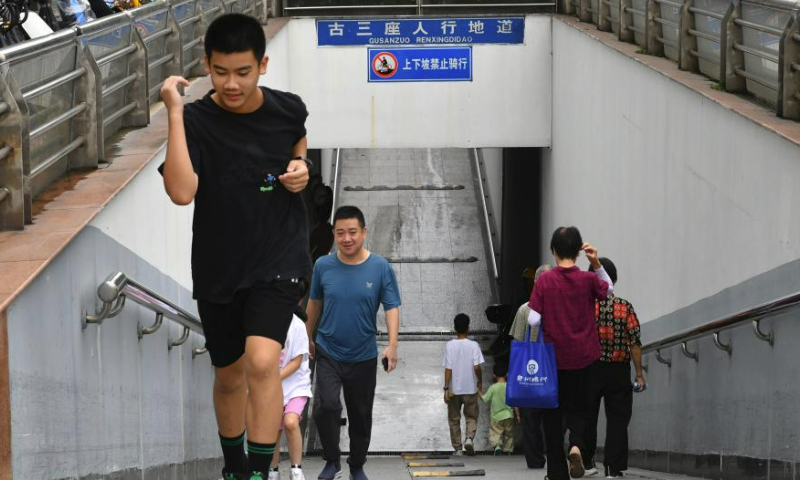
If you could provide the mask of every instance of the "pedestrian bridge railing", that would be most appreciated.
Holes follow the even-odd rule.
[[[736,93],[747,93],[774,109],[779,117],[800,121],[800,26],[798,22],[800,3],[786,0],[561,0],[560,10],[576,16],[582,21],[595,23],[599,30],[613,32],[621,40],[639,45],[644,53],[663,56],[677,63],[681,69],[700,73],[717,82],[720,90]]]
[[[69,29],[0,49],[0,230],[21,230],[32,221],[32,199],[69,170],[96,167],[105,157],[105,141],[122,128],[147,126],[150,106],[159,100],[160,87],[168,76],[181,74],[188,77],[206,75],[203,66],[203,36],[211,20],[226,12],[244,12],[266,22],[266,0],[170,0],[156,2]]]
[[[689,346],[689,342],[701,338],[711,336],[716,347],[731,356],[733,352],[732,342],[725,343],[720,337],[720,332],[749,324],[757,338],[772,346],[775,340],[774,331],[763,332],[761,321],[796,306],[800,305],[800,291],[793,294],[740,312],[723,318],[712,321],[685,331],[674,334],[660,340],[648,343],[642,347],[642,353],[654,353],[658,362],[670,367],[672,363],[671,358],[662,357],[662,351],[674,346],[680,345],[682,354],[698,362],[699,358],[697,350],[692,351]]]
[[[104,320],[112,318],[118,315],[126,305],[127,300],[133,301],[155,313],[155,321],[149,326],[144,326],[140,323],[137,330],[139,339],[156,332],[161,326],[165,317],[183,327],[183,334],[177,339],[170,338],[167,345],[168,349],[184,344],[188,339],[191,331],[204,336],[201,322],[199,318],[121,272],[115,272],[98,286],[97,294],[102,303],[100,310],[95,313],[86,313],[82,320],[85,328],[90,324],[101,324]],[[192,348],[192,357],[206,353],[206,348]]]
[[[554,13],[556,3],[552,0],[365,0],[285,0],[283,6],[284,16],[299,15],[308,16],[365,14],[388,15],[442,15],[461,14],[532,13]]]

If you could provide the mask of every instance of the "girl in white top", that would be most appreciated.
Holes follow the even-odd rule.
[[[300,422],[304,408],[308,400],[312,396],[309,363],[309,343],[305,325],[301,319],[295,314],[289,328],[285,345],[280,356],[280,377],[282,381],[284,400],[284,413],[276,444],[276,448],[268,478],[272,480],[279,480],[280,438],[281,434],[285,429],[291,464],[290,480],[305,480],[301,466],[302,456],[302,434],[300,430]]]

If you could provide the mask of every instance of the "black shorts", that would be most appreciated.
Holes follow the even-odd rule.
[[[248,336],[259,336],[272,339],[284,345],[293,314],[299,304],[302,288],[296,279],[263,283],[238,291],[231,302],[226,304],[217,304],[200,300],[196,301],[206,340],[206,348],[210,355],[212,364],[216,367],[225,367],[237,361],[245,352],[245,341]]]

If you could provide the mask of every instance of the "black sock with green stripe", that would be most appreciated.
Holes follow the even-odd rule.
[[[253,472],[268,472],[271,466],[272,459],[275,451],[275,443],[267,444],[256,443],[249,440],[247,441],[248,449],[249,470]]]
[[[247,472],[247,458],[245,454],[244,446],[245,432],[242,432],[242,434],[236,437],[225,437],[220,434],[220,443],[222,448],[224,460],[224,472],[241,473]]]

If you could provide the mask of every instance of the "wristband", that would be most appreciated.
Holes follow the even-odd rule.
[[[310,159],[305,156],[296,156],[290,159],[293,160],[302,160],[306,163],[309,170],[313,168],[313,163]]]

